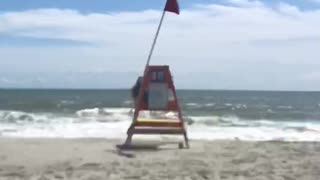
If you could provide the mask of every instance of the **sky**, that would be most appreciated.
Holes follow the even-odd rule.
[[[181,14],[166,13],[164,21],[152,59],[150,64],[159,65],[170,65],[174,80],[177,89],[217,89],[240,90],[282,90],[305,91],[320,91],[320,0],[179,0]],[[53,1],[33,0],[0,0],[0,87],[9,88],[130,88],[143,70],[166,0],[57,0]]]

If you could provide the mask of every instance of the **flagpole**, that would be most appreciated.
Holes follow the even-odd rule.
[[[150,51],[149,54],[146,65],[145,70],[146,70],[150,63],[153,52],[158,38],[160,30],[161,30],[162,25],[165,15],[166,11],[164,10],[162,14],[162,15],[157,31],[153,41],[153,43]]]
[[[159,35],[159,33],[161,29],[162,24],[165,16],[166,11],[164,10],[162,14],[162,16],[159,24],[157,30],[156,34],[153,41],[152,46],[149,53],[147,61],[145,66],[144,75],[142,79],[141,86],[143,86],[144,82],[144,78],[147,72],[147,69],[149,65],[154,49]],[[143,89],[141,88],[139,89],[138,98],[138,102],[134,104],[135,108],[136,108],[137,104],[139,104],[142,97],[143,91]],[[135,119],[134,117],[136,116],[134,114],[133,119],[133,123]],[[133,125],[132,123],[131,127]],[[136,114],[136,111],[135,112]]]

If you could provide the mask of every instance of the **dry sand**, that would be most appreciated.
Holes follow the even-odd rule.
[[[2,138],[0,141],[0,180],[16,180],[20,179],[41,180],[59,180],[63,179],[82,180],[105,180],[128,179],[143,179],[148,180],[179,179],[192,180],[211,179],[218,180],[222,179],[247,180],[266,180],[270,179],[281,180],[320,180],[320,143],[295,143],[273,142],[252,142],[230,141],[191,141],[191,149],[178,149],[176,145],[171,145],[161,146],[157,149],[145,149],[130,151],[118,151],[115,145],[123,141],[117,140],[93,139],[77,139],[73,140],[59,139],[6,139]]]

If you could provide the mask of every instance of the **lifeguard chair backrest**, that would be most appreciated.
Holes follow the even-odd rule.
[[[148,104],[148,108],[154,110],[164,110],[168,108],[168,86],[166,83],[158,82],[153,82],[149,84]]]
[[[147,105],[145,101],[145,103],[142,109],[149,110],[177,110],[177,104],[174,86],[173,83],[171,74],[169,68],[169,66],[148,66],[144,79],[145,77],[142,89],[143,87],[146,93],[147,91]]]

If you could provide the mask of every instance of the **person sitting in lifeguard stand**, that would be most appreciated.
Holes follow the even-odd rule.
[[[133,102],[134,105],[136,105],[137,99],[139,95],[140,89],[142,85],[143,77],[141,76],[139,76],[135,84],[131,89],[131,95]],[[143,99],[146,104],[147,104],[148,100],[148,94],[149,93],[145,92],[143,94]]]
[[[131,89],[131,96],[134,104],[137,104],[135,103],[137,98],[138,98],[139,93],[142,81],[142,78],[144,77],[139,76],[134,85]]]

